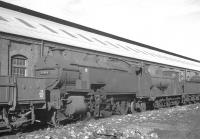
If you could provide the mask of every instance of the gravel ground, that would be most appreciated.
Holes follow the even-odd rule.
[[[56,128],[51,128],[41,129],[33,132],[25,133],[14,135],[5,135],[0,138],[11,139],[9,138],[34,139],[200,139],[200,104],[192,104],[194,105],[180,106],[176,107],[145,112],[126,115],[117,116],[113,116],[109,118],[107,118],[96,120],[93,119],[88,121],[83,121]]]

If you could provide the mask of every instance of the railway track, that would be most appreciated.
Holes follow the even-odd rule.
[[[31,126],[27,126],[15,131],[3,133],[0,134],[0,137],[16,138],[31,138],[29,139],[36,138],[54,138],[63,139],[64,137],[69,138],[77,138],[83,139],[80,137],[106,138],[117,138],[125,136],[128,137],[152,136],[159,138],[159,134],[156,132],[160,132],[164,131],[166,137],[167,132],[171,133],[173,128],[177,132],[184,132],[184,131],[189,133],[189,128],[195,125],[186,125],[189,124],[185,121],[190,121],[194,124],[195,121],[191,120],[198,120],[198,116],[200,116],[200,104],[196,103],[198,104],[193,104],[161,109],[135,113],[136,114],[120,115],[114,115],[110,117],[97,119],[88,119],[84,121],[76,121],[55,127],[47,124],[46,125],[38,124]],[[171,124],[165,124],[169,122]],[[193,117],[195,119],[190,119]],[[178,127],[180,129],[177,131]]]

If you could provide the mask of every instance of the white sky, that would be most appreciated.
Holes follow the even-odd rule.
[[[8,2],[37,11],[70,21],[93,28],[113,34],[136,41],[143,43],[162,49],[200,60],[200,0],[3,0]]]

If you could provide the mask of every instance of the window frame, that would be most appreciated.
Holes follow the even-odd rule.
[[[27,73],[26,74],[27,70],[27,58],[25,56],[21,55],[15,55],[11,57],[11,75],[16,76],[25,77]]]

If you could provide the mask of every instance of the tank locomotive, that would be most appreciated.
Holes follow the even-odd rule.
[[[100,56],[80,52],[79,55],[75,55],[65,56],[63,53],[64,49],[56,48],[51,50],[52,54],[40,58],[35,66],[35,77],[26,77],[4,76],[0,76],[1,106],[0,104],[1,116],[1,131],[10,130],[26,124],[34,123],[38,121],[43,122],[47,122],[53,125],[56,125],[61,122],[81,119],[87,116],[97,117],[96,118],[109,116],[115,114],[122,114],[133,113],[137,111],[144,111],[148,109],[167,107],[198,102],[200,98],[200,78],[199,73],[194,72],[195,74],[190,75],[186,70],[174,69],[170,67],[152,64],[132,63],[119,58]]]
[[[133,113],[137,111],[143,111],[150,109],[174,106],[199,102],[200,96],[199,91],[200,93],[200,77],[198,72],[192,71],[196,74],[188,75],[189,72],[185,70],[160,65],[139,63],[132,63],[122,59],[109,56],[94,55],[81,52],[78,55],[74,53],[70,55],[68,51],[65,57],[64,49],[56,48],[51,50],[53,54],[42,58],[36,65],[36,77],[42,78],[46,79],[46,92],[49,97],[47,101],[47,106],[49,110],[53,110],[55,115],[52,120],[53,124],[62,120],[68,120],[79,119],[85,115],[95,117],[104,117],[116,114],[124,114]]]

